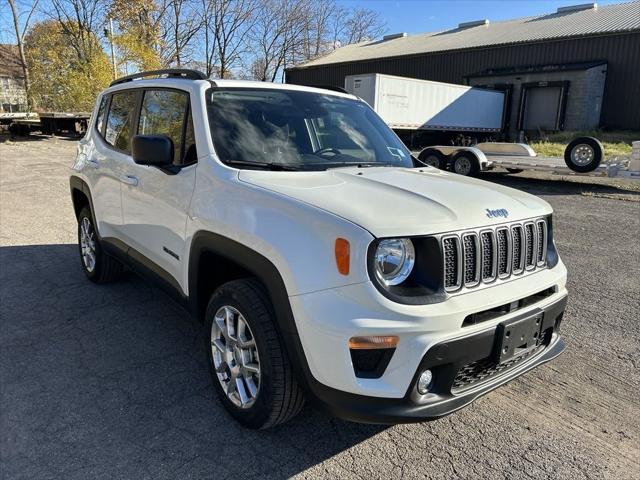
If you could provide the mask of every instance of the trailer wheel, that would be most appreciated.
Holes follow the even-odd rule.
[[[590,172],[596,169],[601,162],[604,156],[604,149],[600,141],[592,137],[578,137],[569,143],[565,149],[564,158],[567,165],[571,170],[582,173]]]
[[[452,163],[453,167],[453,171],[458,174],[466,176],[477,176],[480,171],[480,163],[476,156],[469,152],[460,152],[454,156]]]
[[[418,159],[424,163],[428,165],[442,170],[446,170],[448,165],[447,158],[441,152],[436,149],[430,148],[426,148],[419,153]]]

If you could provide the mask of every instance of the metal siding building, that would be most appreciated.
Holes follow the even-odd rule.
[[[468,84],[469,78],[491,70],[511,69],[518,66],[539,66],[544,73],[546,66],[595,62],[606,63],[606,78],[599,125],[609,128],[640,130],[640,1],[586,10],[572,11],[452,30],[346,46],[325,56],[287,70],[286,81],[295,84],[344,86],[344,76],[367,73],[380,73],[453,83]],[[515,108],[520,99],[513,98]]]

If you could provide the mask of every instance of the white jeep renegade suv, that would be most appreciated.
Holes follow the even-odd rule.
[[[558,332],[567,298],[566,271],[554,247],[550,205],[529,194],[421,165],[365,102],[339,91],[289,85],[208,79],[198,71],[164,70],[120,78],[99,96],[86,136],[81,140],[70,180],[84,273],[97,284],[116,279],[126,266],[156,281],[204,323],[213,384],[223,404],[236,419],[251,428],[265,428],[286,421],[299,412],[305,400],[335,415],[355,421],[389,423],[427,420],[447,415],[500,385],[559,355],[565,346]]]

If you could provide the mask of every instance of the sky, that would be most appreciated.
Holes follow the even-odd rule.
[[[404,32],[410,34],[428,32],[455,28],[459,23],[487,18],[491,21],[505,20],[554,12],[559,6],[574,5],[588,2],[590,0],[336,0],[341,5],[367,8],[377,11],[386,23],[388,34]],[[0,0],[0,43],[15,42],[10,12],[6,1]],[[621,3],[628,0],[599,0],[598,5]],[[18,0],[18,5],[26,3]]]
[[[553,1],[545,0],[438,0],[338,0],[338,4],[372,9],[380,13],[382,19],[387,22],[387,34],[405,32],[409,34],[429,32],[448,29],[456,27],[459,23],[476,20],[487,19],[491,22],[501,20],[506,20],[555,12],[558,7],[570,5],[589,3],[589,0],[557,0]],[[601,0],[595,2],[600,6],[625,2],[625,0]]]

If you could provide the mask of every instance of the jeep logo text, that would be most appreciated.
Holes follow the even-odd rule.
[[[507,210],[505,209],[486,209],[487,214],[486,212],[487,217],[492,218],[500,217],[507,218],[509,214]]]

